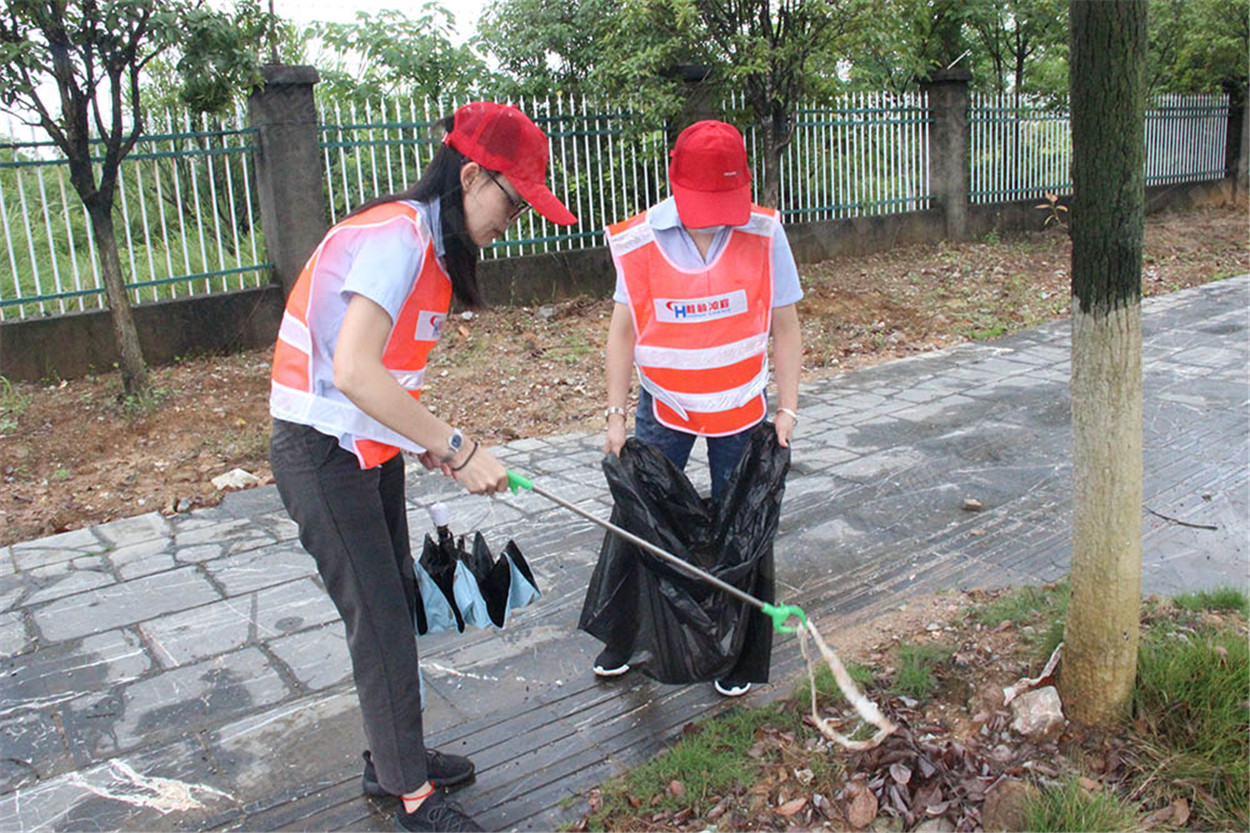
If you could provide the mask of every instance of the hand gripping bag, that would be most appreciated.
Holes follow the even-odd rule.
[[[663,683],[681,683],[727,679],[766,683],[771,653],[772,622],[752,606],[717,589],[609,532],[605,536],[582,610],[579,627],[628,657],[630,666]],[[700,497],[683,472],[655,448],[635,438],[628,439],[619,457],[607,454],[602,465],[614,500],[612,522],[765,602],[774,602],[773,546],[790,458],[789,450],[778,445],[773,424],[764,421],[753,432],[719,505]]]

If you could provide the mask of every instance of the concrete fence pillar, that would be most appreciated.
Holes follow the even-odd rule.
[[[314,67],[269,65],[262,68],[265,85],[249,97],[249,118],[251,126],[258,131],[258,151],[256,155],[256,174],[262,226],[269,258],[274,265],[274,282],[282,285],[285,295],[290,293],[305,263],[326,232],[321,163],[313,89],[320,77]]]
[[[1243,82],[1224,83],[1224,89],[1229,98],[1229,110],[1226,139],[1225,166],[1225,176],[1232,180],[1236,198],[1244,198],[1250,183],[1248,179],[1248,167],[1250,167],[1250,108],[1247,108],[1247,84]]]
[[[970,71],[958,68],[936,71],[923,83],[932,119],[929,132],[929,157],[930,189],[936,205],[944,212],[947,238],[951,240],[967,240],[970,198],[969,91]]]

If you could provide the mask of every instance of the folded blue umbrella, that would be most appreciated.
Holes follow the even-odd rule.
[[[444,509],[438,504],[430,509],[439,528],[438,541],[427,534],[424,539],[422,553],[415,566],[418,603],[416,607],[416,628],[419,635],[455,629],[463,633],[465,626],[504,628],[512,610],[526,606],[541,595],[530,567],[514,541],[509,540],[499,558],[494,558],[481,533],[475,533],[471,548],[466,549],[464,535],[457,540],[446,527]]]

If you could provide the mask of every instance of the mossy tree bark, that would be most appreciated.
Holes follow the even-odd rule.
[[[1141,593],[1142,397],[1140,301],[1144,208],[1144,128],[1147,1],[1143,0],[1070,0],[1070,73],[1074,200],[1071,215],[1072,259],[1072,410],[1074,519],[1071,588],[1060,689],[1067,716],[1086,725],[1106,725],[1126,714],[1135,680]]]

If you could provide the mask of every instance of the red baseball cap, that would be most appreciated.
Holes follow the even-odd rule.
[[[717,120],[703,120],[692,125],[681,132],[672,151],[669,178],[679,217],[684,225],[691,228],[705,228],[713,226],[740,226],[749,222],[751,207],[751,179],[743,136],[731,125]]]
[[[545,177],[549,158],[547,136],[527,116],[514,106],[479,100],[460,107],[454,114],[453,129],[443,140],[470,159],[488,169],[503,174],[533,208],[549,220],[560,225],[577,224],[577,219],[546,186]]]

